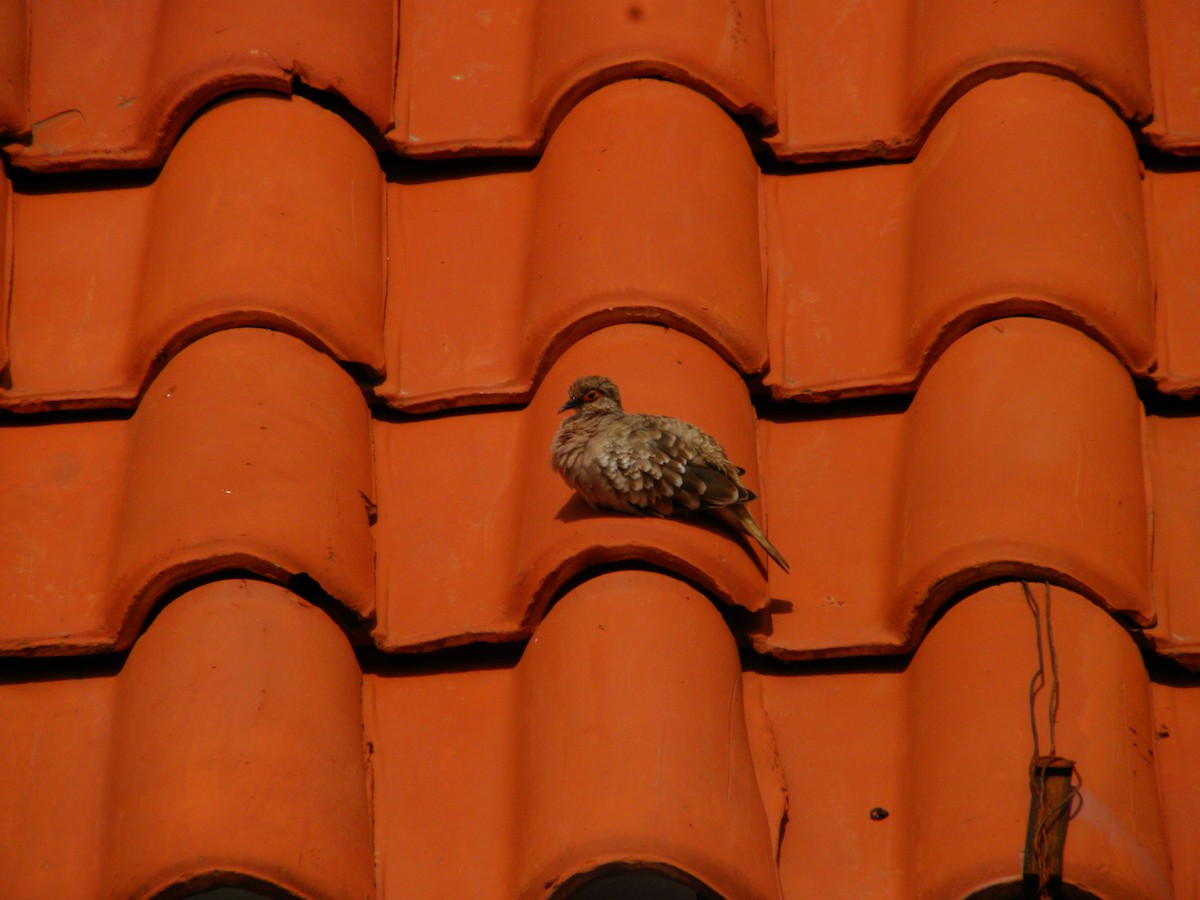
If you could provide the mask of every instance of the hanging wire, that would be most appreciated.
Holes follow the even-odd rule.
[[[1036,698],[1045,683],[1040,609],[1027,582],[1021,582],[1027,605],[1032,613],[1034,618],[1036,644],[1038,661],[1037,668],[1030,682],[1029,693],[1029,702],[1030,720],[1033,743],[1033,759],[1037,759],[1040,755],[1039,744],[1039,736],[1036,712]]]
[[[1029,850],[1037,878],[1037,900],[1049,900],[1053,895],[1049,887],[1052,869],[1049,844],[1050,831],[1061,817],[1073,818],[1081,805],[1080,782],[1073,762],[1057,755],[1056,722],[1059,706],[1059,678],[1057,654],[1052,626],[1050,585],[1044,581],[1044,606],[1046,641],[1050,659],[1050,691],[1048,699],[1049,741],[1048,755],[1041,756],[1036,708],[1036,697],[1046,685],[1045,662],[1042,645],[1042,610],[1027,582],[1021,582],[1027,605],[1034,617],[1038,664],[1030,683],[1029,701],[1033,751],[1029,766],[1030,787],[1036,812]],[[1052,768],[1070,768],[1070,781],[1062,799],[1058,803],[1049,804],[1046,797],[1048,772]]]

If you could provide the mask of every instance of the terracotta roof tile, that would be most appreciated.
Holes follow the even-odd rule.
[[[1005,583],[964,598],[931,629],[907,668],[894,672],[836,670],[804,677],[761,677],[767,712],[776,732],[792,808],[806,813],[791,816],[779,858],[785,896],[965,896],[988,885],[1018,882],[1030,800],[1028,765],[1033,747],[1029,680],[1040,664],[1033,616],[1019,585]],[[1051,609],[1060,693],[1055,750],[1077,764],[1082,802],[1069,827],[1064,864],[1065,879],[1100,896],[1172,897],[1171,869],[1158,796],[1176,791],[1194,797],[1155,756],[1158,702],[1191,704],[1195,689],[1151,687],[1138,650],[1120,626],[1090,602],[1065,590],[1051,589]],[[1050,752],[1045,690],[1035,709],[1041,753]],[[1042,656],[1048,685],[1051,660],[1043,628]],[[1192,826],[1182,823],[1171,838],[1186,840]],[[1041,585],[1031,587],[1037,605],[1046,606]],[[889,811],[884,820],[870,818],[873,807]],[[1177,883],[1175,897],[1191,893]]]
[[[13,729],[3,751],[6,771],[22,773],[16,784],[5,778],[3,809],[21,811],[22,829],[9,835],[0,851],[7,889],[26,895],[149,897],[172,885],[203,886],[215,876],[235,875],[309,896],[367,897],[373,895],[371,832],[360,707],[361,672],[343,633],[323,613],[276,586],[259,582],[223,581],[196,588],[164,609],[115,675],[0,686],[0,706]]]
[[[778,156],[800,160],[912,155],[925,131],[962,92],[984,80],[1021,71],[1047,71],[1063,75],[1100,94],[1126,118],[1139,122],[1150,117],[1152,101],[1141,6],[1137,0],[1058,0],[1050,4],[1032,0],[998,3],[951,0],[871,0],[845,7],[814,0],[782,0],[775,4],[774,46],[777,83],[785,85],[788,97],[780,99],[780,133],[769,141]]]
[[[561,115],[581,96],[610,81],[633,76],[663,76],[710,95],[735,113],[744,113],[769,123],[775,118],[766,5],[762,0],[723,0],[698,6],[671,0],[639,0],[629,3],[583,0],[569,4],[546,3],[539,0],[507,0],[499,4],[465,0],[420,0],[401,4],[400,41],[395,130],[387,136],[398,150],[410,155],[527,152],[537,147]]]
[[[373,152],[342,119],[302,99],[247,97],[219,105],[195,120],[156,180],[104,190],[24,191],[16,196],[16,262],[10,327],[13,343],[5,405],[28,410],[67,406],[131,405],[162,360],[200,334],[230,325],[262,325],[288,331],[366,370],[382,370],[383,259],[383,179]],[[335,168],[324,165],[330,155],[342,161]]]
[[[738,898],[962,896],[1028,890],[1057,863],[1032,849],[1042,788],[1069,790],[1061,881],[1088,896],[1182,898],[1198,894],[1195,764],[1200,706],[1200,567],[1197,240],[1200,69],[1187,43],[1200,18],[1178,0],[855,3],[641,0],[392,2],[231,4],[0,2],[0,650],[0,867],[6,892],[22,896],[151,898],[228,887],[309,897],[600,897],[623,883]],[[567,384],[588,372],[614,377],[629,408],[681,416],[714,434],[745,469],[755,515],[792,563],[790,575],[715,522],[593,514],[547,464]],[[1061,774],[1040,775],[1034,756],[1053,757]]]
[[[0,140],[22,134],[28,130],[27,66],[28,16],[28,4],[23,0],[4,0],[0,5]]]
[[[89,1],[85,7],[38,1],[25,10],[17,2],[7,4],[9,73],[0,132],[26,136],[8,147],[19,165],[48,172],[83,165],[111,168],[160,164],[183,123],[212,98],[241,87],[290,91],[295,81],[345,98],[401,155],[488,155],[538,152],[562,115],[583,95],[611,81],[632,77],[663,77],[688,86],[762,125],[769,147],[781,158],[800,160],[911,155],[939,115],[964,91],[988,79],[1027,70],[1057,73],[1104,97],[1124,117],[1168,152],[1196,152],[1196,62],[1183,50],[1199,24],[1186,3],[1168,0],[1135,0],[990,3],[885,3],[874,0],[843,10],[812,0],[723,0],[698,10],[670,0],[615,4],[594,0],[563,6],[528,0],[395,3],[367,0],[348,18],[329,0],[308,0],[299,8],[161,4],[156,0],[139,0],[131,11]],[[28,19],[28,60],[22,51],[25,15]]]
[[[779,783],[763,800],[750,741],[763,733],[745,723],[754,700],[743,694],[737,650],[724,622],[704,597],[681,582],[653,573],[625,571],[589,580],[563,597],[542,624],[514,670],[371,679],[369,738],[378,747],[375,772],[376,810],[411,810],[407,817],[390,817],[380,840],[380,881],[393,896],[545,897],[573,877],[615,860],[684,871],[727,897],[763,898],[780,896],[774,856],[783,809]],[[463,742],[462,722],[470,720],[474,736]],[[421,749],[430,745],[445,749],[438,759]],[[429,858],[439,863],[415,868],[409,861]],[[479,855],[464,850],[476,842],[485,846]],[[455,782],[461,786],[443,794],[441,785]]]
[[[1196,601],[1200,578],[1193,551],[1200,539],[1200,481],[1195,464],[1200,446],[1200,417],[1176,417],[1167,415],[1148,418],[1146,431],[1153,489],[1154,529],[1153,557],[1155,596],[1160,610],[1156,623],[1149,633],[1157,651],[1173,656],[1193,668],[1200,668],[1200,605]]]
[[[1192,397],[1200,391],[1200,294],[1200,281],[1195,272],[1194,241],[1200,233],[1200,171],[1148,172],[1148,205],[1156,279],[1156,309],[1159,335],[1158,366],[1154,374],[1160,390]]]
[[[763,557],[734,540],[718,526],[692,521],[683,526],[652,518],[594,516],[549,467],[549,443],[568,384],[581,373],[598,372],[616,380],[629,410],[669,409],[717,435],[728,452],[747,469],[746,484],[758,488],[754,413],[743,381],[710,348],[672,330],[646,324],[627,324],[597,331],[577,341],[555,362],[525,413],[499,412],[377,424],[375,435],[380,509],[397,511],[381,517],[375,531],[379,559],[378,644],[389,649],[437,645],[475,639],[513,639],[529,632],[557,591],[572,577],[599,564],[630,559],[669,567],[726,601],[756,611],[768,603]],[[469,526],[455,511],[472,509]],[[406,461],[427,461],[416,471]],[[703,397],[693,387],[704,384]]]
[[[161,164],[185,123],[205,104],[230,91],[254,87],[290,91],[293,78],[345,97],[379,129],[387,128],[391,119],[395,3],[390,0],[362,0],[354,5],[355,16],[344,15],[344,5],[333,0],[311,0],[245,5],[234,2],[180,3],[140,0],[117,6],[97,0],[64,3],[36,0],[29,3],[29,81],[30,139],[5,148],[17,165],[40,171],[63,171],[79,167],[126,168]]]
[[[888,415],[764,423],[763,460],[771,483],[791,488],[765,494],[775,543],[795,550],[791,576],[772,570],[772,595],[791,602],[793,609],[771,616],[770,631],[757,639],[759,648],[783,655],[824,655],[835,647],[883,653],[913,646],[927,617],[947,598],[971,584],[999,576],[1042,577],[1082,587],[1111,609],[1150,625],[1156,614],[1149,587],[1149,524],[1142,447],[1143,413],[1127,373],[1106,350],[1070,327],[1034,318],[1013,318],[982,325],[951,345],[929,372],[909,409]]]
[[[234,329],[209,336],[185,348],[163,370],[131,419],[0,429],[4,458],[13,460],[0,473],[5,485],[0,562],[10,597],[20,598],[0,626],[0,640],[7,652],[68,652],[129,645],[149,608],[170,589],[190,579],[230,570],[249,570],[280,581],[304,574],[359,617],[373,612],[373,546],[368,525],[373,484],[367,409],[352,381],[325,356],[287,336],[260,329]]]
[[[701,739],[705,720],[717,712],[698,701],[722,695],[730,687],[698,689],[725,670],[668,665],[675,653],[695,659],[716,617],[687,601],[689,592],[656,575],[622,577],[647,579],[634,587],[606,576],[561,599],[517,667],[370,678],[367,691],[376,721],[367,727],[376,748],[376,809],[410,809],[421,814],[389,820],[381,840],[381,883],[394,895],[541,896],[541,885],[520,880],[545,842],[558,850],[558,879],[580,868],[588,846],[576,847],[570,822],[582,810],[596,823],[609,805],[680,804],[680,810],[659,813],[656,822],[693,822],[688,841],[704,849],[689,862],[664,850],[664,832],[644,837],[626,857],[680,868],[698,878],[730,841],[702,833],[692,797],[674,800],[672,781],[658,781],[658,790],[639,790],[639,779],[655,779],[659,749],[680,774],[713,749]],[[992,884],[1015,882],[1013,856],[1023,846],[1029,801],[1027,768],[1031,751],[1029,677],[1038,669],[1038,639],[1026,596],[1017,584],[1005,584],[966,597],[938,622],[905,669],[815,670],[803,674],[745,673],[742,702],[733,706],[733,733],[750,739],[750,757],[764,770],[778,752],[778,777],[741,802],[775,823],[784,789],[789,810],[778,861],[784,896],[958,896]],[[1053,747],[1078,766],[1082,799],[1064,864],[1071,883],[1110,896],[1172,896],[1168,847],[1190,847],[1191,821],[1182,811],[1194,795],[1176,752],[1194,730],[1194,689],[1151,683],[1136,647],[1117,622],[1079,595],[1053,587],[1049,604],[1061,696]],[[572,677],[654,686],[649,696],[618,707],[572,705]],[[621,675],[579,668],[580,658],[608,664],[616,657],[600,648],[621,641]],[[1034,707],[1042,752],[1051,748],[1045,692]],[[557,774],[565,759],[586,760],[587,777],[571,783]],[[1193,872],[1175,869],[1174,896],[1187,896]],[[531,824],[513,826],[512,803],[537,811]],[[707,883],[733,896],[756,896],[749,884],[731,890],[709,873]],[[647,650],[660,617],[673,639]],[[1049,679],[1049,633],[1041,632],[1042,661]],[[541,820],[559,826],[555,840],[543,836]],[[413,858],[438,860],[423,870],[404,864]],[[515,858],[496,855],[497,847],[524,848]],[[723,728],[711,739],[722,752],[728,739]],[[1038,606],[1047,606],[1041,585],[1030,593]],[[693,671],[692,685],[674,680],[683,669]],[[422,753],[425,744],[444,748],[444,756]],[[1163,817],[1159,794],[1177,815]],[[684,746],[673,741],[688,734],[698,739]],[[667,664],[652,678],[646,667]]]
[[[1139,163],[1132,136],[1102,100],[1063,80],[1029,74],[986,83],[967,93],[945,114],[912,165],[841,169],[769,178],[766,187],[771,269],[768,282],[772,368],[765,380],[778,397],[831,397],[910,388],[947,342],[983,319],[1014,313],[1036,313],[1076,324],[1109,345],[1137,375],[1151,370],[1155,357],[1153,276],[1148,254]]]
[[[911,389],[932,360],[958,335],[988,317],[1031,313],[1068,322],[1106,343],[1136,376],[1151,377],[1168,393],[1194,394],[1200,381],[1200,346],[1191,327],[1195,172],[1142,171],[1130,133],[1102,100],[1061,79],[1028,74],[981,84],[950,108],[914,164],[762,173],[735,124],[708,100],[683,87],[646,79],[621,82],[593,93],[567,116],[535,169],[487,169],[472,177],[396,170],[386,184],[372,150],[341,118],[302,99],[243,97],[217,106],[195,120],[159,176],[98,191],[17,187],[9,387],[0,391],[0,405],[22,410],[131,404],[161,358],[204,331],[248,323],[286,330],[329,352],[361,375],[386,404],[413,411],[527,400],[548,365],[581,333],[621,321],[659,320],[696,336],[784,399],[817,400]],[[80,324],[67,335],[74,366],[59,365],[64,337],[59,315]],[[346,161],[337,169],[322,165],[326,153]],[[250,176],[262,167],[277,174],[265,181]]]
[[[1192,791],[1196,742],[1200,738],[1200,693],[1193,684],[1188,687],[1156,683],[1151,686],[1154,709],[1154,742],[1152,747],[1143,747],[1155,760],[1161,808],[1171,854],[1172,875],[1177,898],[1200,894],[1200,866],[1192,850],[1200,840],[1200,823],[1193,814],[1196,799]]]
[[[1191,155],[1200,152],[1200,62],[1187,48],[1195,46],[1200,37],[1200,9],[1196,5],[1178,0],[1144,0],[1143,4],[1154,94],[1154,119],[1145,126],[1145,132],[1154,145],[1166,152]]]
[[[528,398],[533,382],[561,350],[583,332],[615,322],[644,319],[668,322],[706,341],[746,372],[767,366],[761,256],[758,238],[758,169],[740,131],[714,104],[689,90],[656,80],[624,81],[590,94],[564,119],[535,171],[392,185],[391,198],[395,277],[389,280],[389,375],[379,393],[390,403],[409,408]],[[470,354],[447,354],[445,347],[474,347]]]
[[[7,383],[9,376],[9,349],[8,334],[11,298],[13,251],[13,204],[12,187],[6,172],[0,171],[0,385]]]

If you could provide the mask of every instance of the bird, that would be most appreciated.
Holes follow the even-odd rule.
[[[561,422],[551,444],[551,466],[594,510],[607,509],[626,513],[667,517],[694,512],[710,513],[752,537],[785,572],[791,572],[787,562],[759,527],[745,505],[757,496],[743,485],[739,477],[746,471],[734,464],[717,441],[695,425],[669,416],[625,412],[617,385],[606,376],[590,375],[578,378],[569,386],[567,399],[558,412],[575,411]]]

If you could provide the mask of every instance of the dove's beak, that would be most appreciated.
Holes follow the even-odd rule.
[[[577,399],[570,399],[560,407],[558,411],[560,413],[566,412],[567,410],[579,408],[581,402]]]

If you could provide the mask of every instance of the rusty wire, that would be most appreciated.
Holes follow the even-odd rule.
[[[1036,698],[1046,683],[1045,662],[1042,645],[1042,612],[1027,582],[1021,582],[1027,605],[1034,617],[1038,664],[1030,683],[1029,702],[1033,750],[1029,765],[1030,788],[1036,811],[1035,823],[1029,849],[1037,879],[1037,899],[1044,900],[1054,897],[1049,886],[1052,875],[1052,862],[1049,857],[1049,836],[1051,829],[1062,816],[1073,817],[1078,811],[1081,800],[1079,774],[1071,761],[1057,754],[1056,723],[1059,706],[1059,679],[1057,655],[1051,618],[1051,594],[1048,582],[1044,582],[1044,609],[1047,646],[1050,658],[1050,692],[1048,700],[1049,740],[1048,755],[1041,756],[1036,710]],[[1046,783],[1048,770],[1055,767],[1071,767],[1070,783],[1064,799],[1049,806],[1046,799]]]

